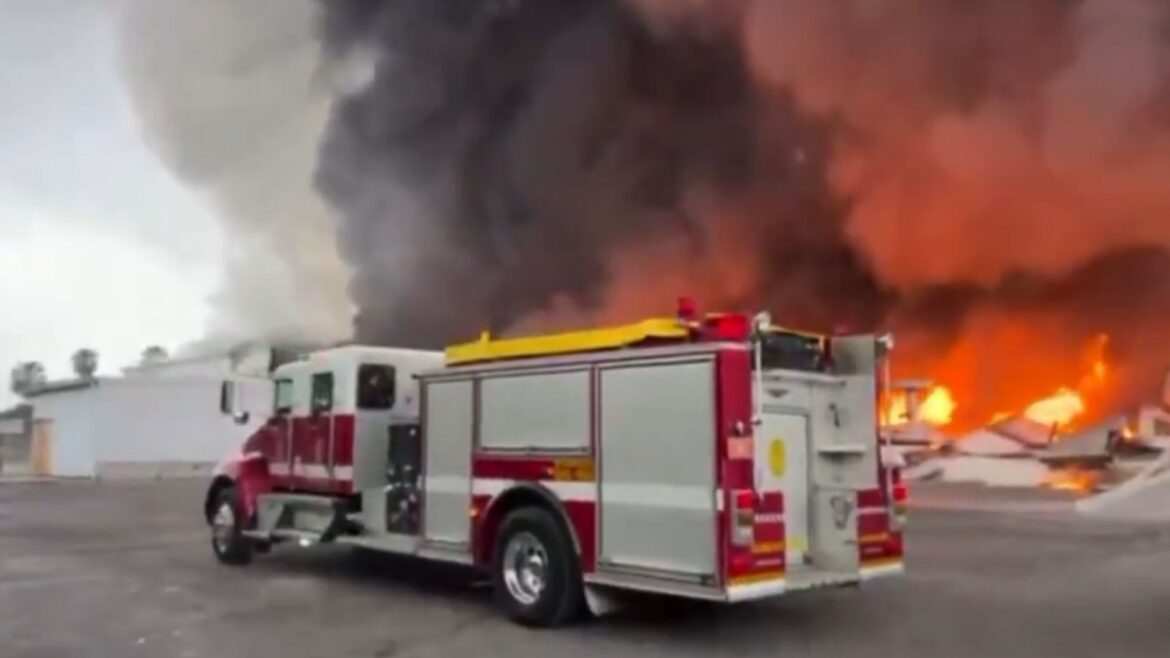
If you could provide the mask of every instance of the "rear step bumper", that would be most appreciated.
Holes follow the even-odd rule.
[[[900,575],[904,573],[903,561],[899,559],[882,561],[863,566],[858,572],[839,572],[816,570],[804,570],[787,573],[774,579],[729,586],[726,591],[727,600],[734,603],[769,598],[791,592],[826,588],[856,586],[870,580]]]
[[[904,561],[900,558],[877,560],[863,565],[860,573],[863,580],[868,581],[869,580],[901,575],[905,573]]]

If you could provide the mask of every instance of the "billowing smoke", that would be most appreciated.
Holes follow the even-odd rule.
[[[520,321],[564,316],[585,320],[658,311],[672,303],[673,291],[661,290],[651,306],[640,293],[665,278],[714,302],[748,304],[779,283],[805,301],[846,289],[866,307],[873,285],[841,238],[839,206],[828,193],[823,175],[827,128],[797,115],[788,94],[762,94],[745,59],[737,21],[713,15],[692,23],[686,11],[671,11],[666,21],[645,21],[643,14],[619,2],[594,0],[550,2],[401,0],[324,2],[326,50],[343,61],[353,53],[377,52],[367,86],[339,100],[329,124],[318,180],[328,199],[341,210],[341,250],[353,267],[359,339],[438,345],[485,329],[507,330]],[[776,258],[759,259],[764,242]]]
[[[188,3],[194,28],[172,18],[180,0],[140,2],[137,13],[159,37],[145,42],[128,29],[131,55],[170,54],[129,66],[149,125],[184,175],[226,203],[232,227],[257,241],[299,282],[286,293],[333,302],[346,268],[359,341],[434,347],[490,329],[504,332],[621,320],[668,311],[676,294],[692,294],[713,308],[770,309],[787,323],[819,329],[893,329],[902,335],[902,366],[909,374],[934,376],[956,389],[965,419],[976,422],[1078,378],[1083,348],[1107,333],[1113,380],[1106,409],[1152,393],[1170,354],[1170,100],[1170,6],[1162,0],[363,0],[319,0],[319,35],[330,99],[311,96],[305,81],[315,58],[303,5],[291,1]],[[248,204],[249,178],[262,171],[262,187],[299,199],[291,208]],[[335,214],[336,243],[331,243],[328,216],[305,183],[319,136],[314,183]]]
[[[1164,183],[1170,173],[1170,5],[1158,0],[993,0],[977,4],[928,0],[851,2],[760,1],[749,4],[745,42],[752,70],[763,86],[794,93],[802,112],[838,122],[826,177],[837,197],[851,201],[844,236],[883,287],[899,295],[888,320],[913,336],[940,332],[940,310],[953,325],[934,341],[909,341],[907,364],[936,374],[961,391],[970,422],[1061,385],[1075,385],[1081,348],[1105,332],[1118,365],[1101,410],[1156,391],[1156,381],[1170,361],[1170,345],[1158,338],[1170,328],[1170,190]]]
[[[209,338],[216,344],[248,339],[318,343],[348,337],[352,312],[345,291],[347,272],[336,250],[334,222],[311,182],[319,144],[332,96],[323,85],[313,83],[321,50],[312,29],[316,6],[309,0],[118,0],[122,73],[148,140],[175,174],[207,199],[222,221],[229,250],[223,288],[216,296]]]
[[[769,308],[794,324],[862,329],[886,326],[904,332],[904,366],[945,379],[964,394],[971,418],[1049,391],[1084,365],[1074,356],[1104,331],[1126,388],[1150,392],[1170,349],[1156,338],[1169,327],[1170,269],[1170,6],[1159,0],[834,0],[562,0],[332,0],[322,3],[328,56],[364,63],[368,73],[332,109],[317,180],[340,214],[340,248],[353,273],[360,339],[433,345],[473,335],[486,326],[501,331],[629,318],[667,309],[676,293],[693,293],[716,307]]]

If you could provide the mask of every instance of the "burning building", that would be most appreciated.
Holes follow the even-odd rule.
[[[347,271],[357,340],[429,348],[492,331],[616,321],[659,312],[681,293],[730,310],[768,308],[787,324],[825,330],[893,330],[900,346],[894,377],[931,377],[932,421],[956,435],[981,427],[1002,415],[1026,415],[1050,426],[1088,425],[1149,396],[1170,356],[1170,95],[1170,6],[1161,0],[987,0],[977,3],[930,0],[562,0],[330,0],[315,4],[327,113],[316,96],[311,104],[320,132],[311,182],[289,179],[290,199],[324,199],[330,222],[281,215],[273,204],[233,204],[224,221],[273,240],[244,240],[271,259],[271,244],[330,245],[335,253],[296,251],[285,266],[316,282],[318,271]],[[158,19],[135,21],[127,55],[161,68],[133,71],[135,94],[168,153],[209,155],[191,106],[164,97],[177,77],[151,49],[183,44],[187,21],[165,20],[167,3],[141,0],[126,10]],[[230,10],[213,2],[238,53],[205,76],[232,79],[303,55],[308,32],[289,28],[292,11],[314,20],[300,3],[268,2]],[[251,326],[281,334],[256,307],[241,304],[223,312],[256,315]],[[258,98],[256,108],[287,115],[298,98]],[[344,308],[346,304],[313,304],[328,295],[317,291],[297,308]],[[192,45],[191,68],[207,61],[206,48]],[[140,38],[153,27],[166,39]],[[233,193],[251,186],[224,184]]]

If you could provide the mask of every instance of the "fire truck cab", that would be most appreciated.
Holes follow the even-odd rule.
[[[774,327],[766,316],[716,314],[699,317],[685,307],[679,316],[613,328],[499,341],[490,336],[437,353],[355,346],[322,351],[276,370],[271,416],[235,457],[220,466],[207,492],[204,509],[217,559],[238,566],[277,543],[337,543],[476,566],[491,574],[498,603],[516,621],[544,626],[566,622],[583,610],[589,595],[612,587],[726,602],[746,601],[824,586],[849,585],[902,571],[901,501],[905,493],[896,471],[880,464],[877,426],[878,372],[888,344],[878,337],[818,337]]]

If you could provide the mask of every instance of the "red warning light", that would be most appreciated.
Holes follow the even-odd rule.
[[[722,314],[708,317],[707,326],[710,338],[717,340],[744,341],[751,336],[751,325],[750,318],[743,314]]]

